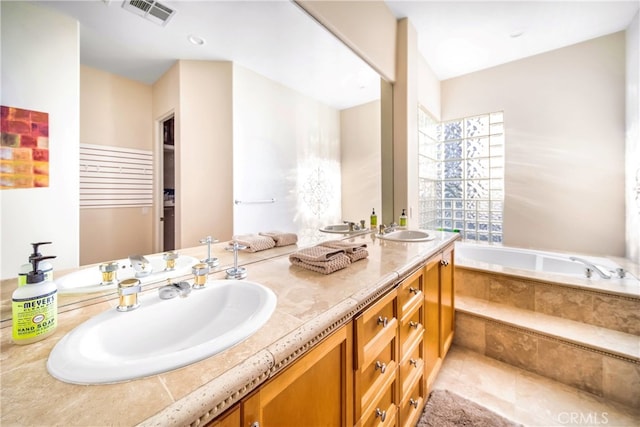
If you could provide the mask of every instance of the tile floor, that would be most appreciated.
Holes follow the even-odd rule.
[[[447,389],[480,404],[509,419],[527,426],[538,427],[566,426],[631,427],[640,427],[640,408],[635,409],[609,401],[493,359],[459,346],[455,346],[450,349],[433,388]]]

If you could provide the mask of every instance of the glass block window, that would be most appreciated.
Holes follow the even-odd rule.
[[[504,166],[504,124],[502,111],[438,123],[424,109],[419,109],[419,139],[420,219],[420,227],[430,229],[458,230],[465,239],[494,243],[501,243],[503,238]]]

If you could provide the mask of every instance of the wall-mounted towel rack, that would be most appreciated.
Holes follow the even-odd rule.
[[[264,204],[275,203],[276,199],[275,198],[271,198],[271,199],[260,200],[248,201],[235,200],[234,202],[236,205],[243,204]]]
[[[80,144],[80,208],[87,208],[153,206],[153,155],[152,151],[109,146],[86,144]]]

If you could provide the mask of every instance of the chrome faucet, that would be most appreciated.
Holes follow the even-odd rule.
[[[348,225],[349,227],[349,231],[351,232],[360,230],[360,226],[354,222],[350,221],[343,221],[343,223]]]
[[[144,277],[148,275],[152,272],[152,267],[150,263],[144,256],[140,255],[130,255],[128,258],[132,266],[135,271],[135,277]]]
[[[184,281],[176,283],[171,283],[161,287],[158,290],[160,299],[170,299],[175,297],[179,295],[181,297],[186,297],[190,294],[191,290],[191,285],[187,282]]]
[[[590,278],[595,270],[598,275],[604,279],[610,279],[611,275],[603,271],[598,267],[594,264],[588,261],[581,258],[571,256],[569,260],[579,262],[585,265],[585,277]]]
[[[384,234],[394,231],[395,231],[398,225],[395,223],[393,222],[386,226],[384,224],[380,224],[379,229],[379,234],[383,235]]]

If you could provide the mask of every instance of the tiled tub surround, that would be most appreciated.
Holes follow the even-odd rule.
[[[458,234],[437,232],[435,241],[416,243],[379,241],[370,234],[355,237],[354,241],[368,244],[369,257],[330,275],[323,275],[292,266],[286,254],[298,247],[240,255],[240,262],[248,262],[248,279],[266,285],[278,295],[276,311],[264,327],[246,340],[228,350],[183,368],[125,383],[90,386],[73,385],[58,381],[47,373],[45,365],[50,351],[59,339],[80,323],[101,312],[114,308],[117,302],[113,294],[75,301],[65,296],[60,310],[58,330],[48,339],[26,346],[12,345],[10,322],[3,321],[1,331],[1,393],[2,409],[0,424],[5,425],[182,425],[201,425],[214,418],[247,395],[262,383],[284,369],[324,337],[353,319],[354,315],[398,283],[400,279],[457,239]],[[226,243],[213,245],[212,255],[219,258],[221,266],[209,278],[224,279],[224,266],[230,265],[229,253],[224,250]],[[2,285],[3,307],[16,284],[6,280]],[[201,247],[180,251],[204,259],[207,248]]]
[[[537,274],[503,267],[456,259],[455,279],[456,287],[456,326],[455,343],[482,354],[608,399],[634,407],[640,406],[640,301],[639,290],[611,292],[599,285],[607,280],[572,279],[568,281],[559,275]]]

